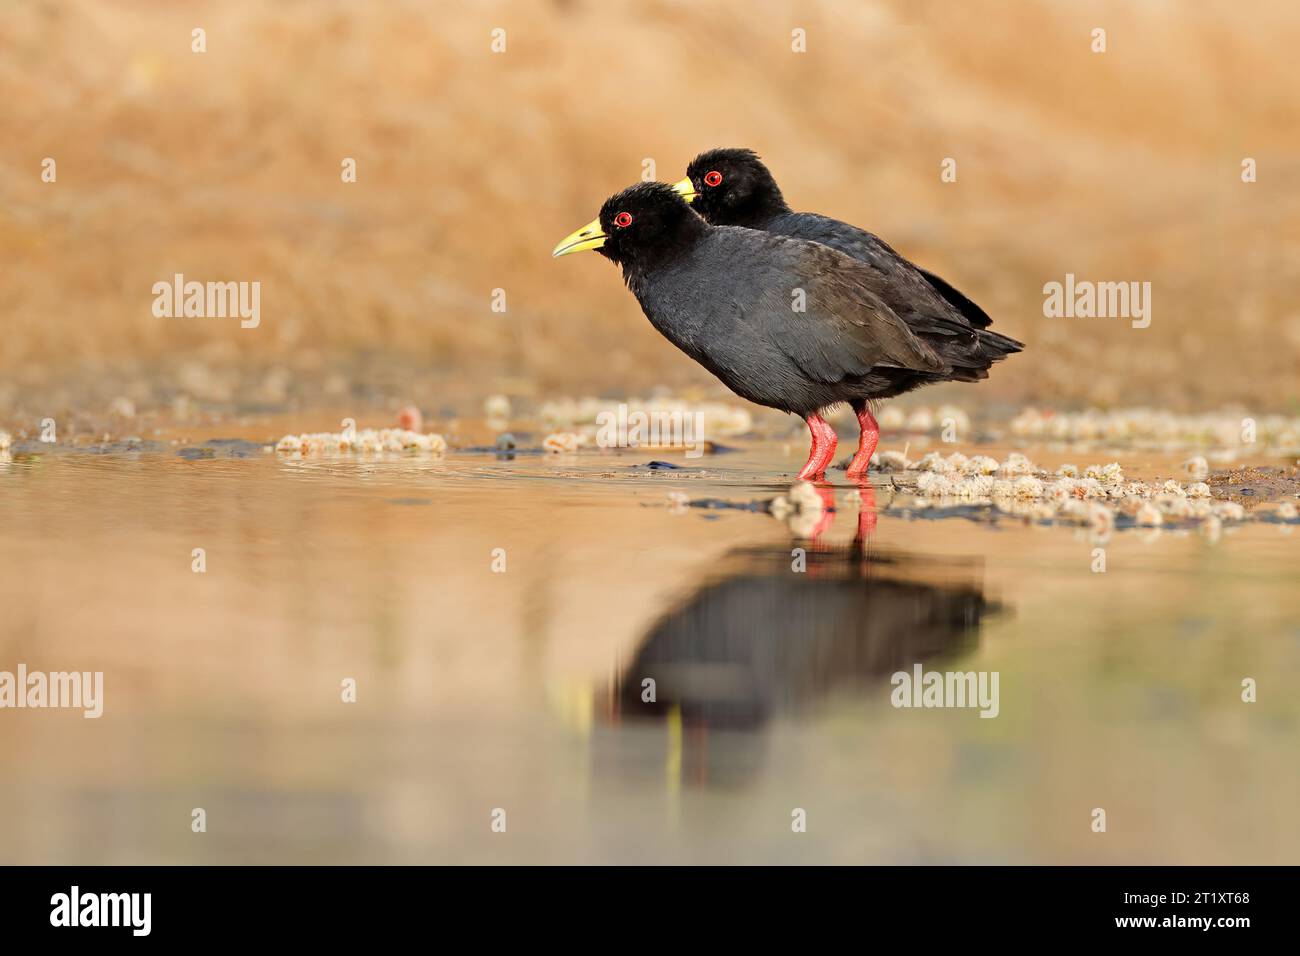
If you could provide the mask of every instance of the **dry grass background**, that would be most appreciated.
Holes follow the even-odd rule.
[[[395,385],[577,394],[712,382],[649,328],[611,266],[594,256],[552,262],[550,247],[655,159],[659,178],[672,181],[701,148],[749,144],[766,157],[795,207],[828,213],[871,228],[969,293],[1029,348],[974,391],[980,398],[1065,404],[1294,407],[1300,395],[1300,85],[1297,81],[1300,11],[1293,2],[769,2],[329,2],[9,0],[0,11],[0,310],[0,410],[22,406],[43,389],[128,380],[144,404],[203,380],[194,370],[222,366],[292,380],[325,369],[388,368]],[[1153,282],[1153,325],[1141,331],[1118,321],[1043,318],[1041,285],[1069,272],[1083,278]],[[261,281],[262,326],[245,332],[233,320],[155,319],[150,286],[180,271],[188,278]],[[341,158],[358,159],[359,183],[340,183]],[[1089,51],[1092,27],[1108,29],[1109,52]],[[957,158],[958,183],[940,183],[939,161]],[[1242,157],[1258,160],[1259,183],[1240,182]],[[192,27],[207,29],[208,53],[190,53]],[[790,53],[790,30],[807,29],[808,53]],[[490,30],[507,28],[507,53],[490,53]],[[44,156],[58,160],[58,183],[39,181]],[[506,289],[509,312],[490,311],[491,289]]]

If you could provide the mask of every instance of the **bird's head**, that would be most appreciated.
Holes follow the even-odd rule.
[[[702,153],[689,164],[686,177],[673,187],[712,225],[758,225],[789,209],[772,175],[753,150],[738,148],[719,148]]]
[[[598,217],[564,238],[553,250],[553,258],[593,249],[625,268],[647,268],[676,255],[708,228],[671,185],[652,182],[634,185],[609,198],[602,206]]]

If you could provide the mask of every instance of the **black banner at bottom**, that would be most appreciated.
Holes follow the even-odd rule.
[[[919,932],[927,944],[947,938],[990,940],[1041,939],[1045,932],[1070,937],[1130,937],[1143,942],[1207,939],[1229,944],[1256,930],[1281,931],[1290,921],[1283,913],[1294,871],[1274,868],[989,868],[975,867],[897,868],[459,868],[38,867],[6,869],[0,907],[6,940],[72,941],[81,946],[140,939],[208,943],[274,940],[331,944],[407,939],[413,931],[436,930],[438,940],[459,929],[496,938],[514,929],[548,945],[558,941],[569,923],[579,935],[608,927],[655,936],[678,924],[695,944],[715,933],[732,943],[749,936],[770,944],[775,934],[839,930],[876,937]]]

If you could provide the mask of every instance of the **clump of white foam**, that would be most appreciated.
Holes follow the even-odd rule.
[[[570,454],[576,452],[583,443],[583,437],[573,432],[554,432],[546,436],[543,441],[543,448],[548,452],[555,454]]]
[[[446,451],[447,443],[440,434],[416,432],[404,429],[366,429],[335,432],[292,434],[284,435],[275,446],[277,452],[304,456],[358,454],[406,453],[440,455]]]
[[[1095,539],[1108,537],[1120,515],[1140,527],[1156,529],[1170,523],[1241,522],[1247,517],[1240,503],[1213,500],[1210,486],[1205,481],[1181,482],[1171,479],[1160,482],[1146,482],[1127,479],[1119,462],[1095,463],[1082,468],[1068,463],[1049,473],[1021,453],[1010,453],[1002,462],[986,455],[969,456],[956,452],[946,455],[933,451],[913,462],[900,452],[877,453],[876,460],[882,471],[915,473],[915,492],[909,507],[926,508],[965,505],[988,505],[1001,512],[1045,522],[1052,521],[1075,524],[1088,528]],[[1297,510],[1292,506],[1272,512],[1285,520]],[[1199,474],[1202,469],[1189,467],[1189,474]]]

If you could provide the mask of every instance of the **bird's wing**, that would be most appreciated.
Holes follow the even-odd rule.
[[[956,318],[974,328],[987,328],[992,320],[980,307],[942,278],[918,266],[904,257],[878,236],[850,224],[813,213],[790,213],[776,221],[771,228],[791,236],[823,243],[867,264],[889,281],[884,293],[885,299],[897,308],[905,302],[907,309],[900,308],[901,317],[919,331],[933,331],[937,334],[948,334],[940,330],[927,329],[930,320]]]
[[[936,373],[948,370],[947,364],[878,295],[879,274],[868,266],[823,244],[773,236],[768,244],[769,268],[758,292],[757,310],[768,324],[772,342],[812,380],[830,383],[868,374],[873,368],[884,367]]]
[[[844,222],[814,213],[789,213],[776,220],[768,230],[829,245],[860,261],[882,271],[889,271],[897,268],[899,263],[910,264],[881,238],[867,231]]]

